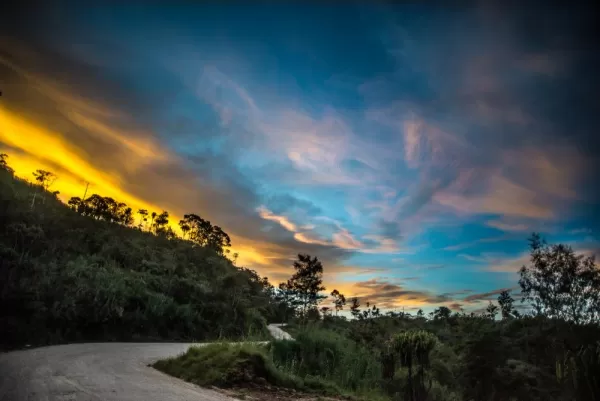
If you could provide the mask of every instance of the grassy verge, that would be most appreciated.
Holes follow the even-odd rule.
[[[204,387],[213,386],[223,388],[227,388],[273,390],[272,387],[277,387],[333,396],[344,393],[333,384],[314,378],[306,380],[278,369],[274,364],[269,351],[269,346],[253,343],[234,344],[222,343],[215,343],[204,346],[190,347],[186,353],[180,356],[156,362],[153,367],[165,373]]]
[[[325,378],[313,371],[299,370],[298,365],[303,363],[296,358],[302,356],[296,352],[286,352],[291,341],[277,341],[267,345],[247,343],[239,344],[216,343],[198,347],[192,347],[183,355],[156,362],[153,367],[165,373],[204,387],[214,387],[239,390],[236,395],[251,393],[253,398],[269,400],[316,399],[327,397],[338,399],[365,400],[383,399],[374,395],[366,397],[360,392],[341,386],[331,378]]]

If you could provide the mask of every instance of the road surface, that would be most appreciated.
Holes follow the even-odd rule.
[[[52,346],[0,354],[0,401],[32,401],[36,400],[61,401],[71,400],[98,401],[230,401],[234,399],[212,390],[204,389],[162,373],[146,365],[161,359],[178,355],[185,352],[191,345],[202,345],[187,343],[87,343]],[[292,338],[280,329],[280,325],[269,325],[269,332],[276,338]]]

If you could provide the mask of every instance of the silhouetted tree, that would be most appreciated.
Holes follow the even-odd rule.
[[[490,319],[494,320],[496,316],[498,313],[498,306],[489,301],[489,303],[487,307],[486,306],[485,316]]]
[[[514,301],[510,294],[510,292],[504,289],[499,295],[497,300],[500,308],[501,314],[503,319],[507,319],[513,317],[518,317],[519,315],[517,311],[515,310],[513,305]]]
[[[529,301],[537,314],[555,318],[560,318],[578,323],[599,321],[600,316],[600,269],[596,268],[594,256],[586,257],[582,255],[576,255],[572,248],[563,244],[553,245],[548,245],[540,235],[534,233],[530,239],[531,265],[522,267],[520,271],[520,284],[523,296],[522,301]]]
[[[56,180],[57,176],[53,173],[45,170],[37,169],[33,174],[35,178],[35,181],[39,184],[43,191],[47,191],[52,184]],[[35,191],[32,198],[31,208],[35,207],[35,203],[38,193],[39,192]]]
[[[57,178],[57,176],[53,173],[45,170],[37,169],[33,174],[35,178],[35,180],[44,190],[48,190],[48,189]]]
[[[278,305],[279,314],[283,317],[283,321],[286,322],[294,315],[299,305],[298,300],[295,296],[294,290],[288,287],[288,283],[280,283],[276,292],[275,298]]]
[[[451,309],[445,306],[443,306],[436,308],[433,312],[433,319],[438,320],[444,320],[449,319],[452,313]]]
[[[231,246],[231,241],[229,236],[218,226],[212,226],[207,240],[206,246],[214,250],[219,254],[229,253],[229,249],[225,249]]]
[[[14,170],[9,166],[7,161],[8,157],[8,155],[3,153],[0,153],[0,169],[7,171],[11,174],[15,173],[14,172]]]
[[[312,257],[306,254],[298,254],[298,258],[294,263],[295,274],[287,281],[287,288],[293,291],[294,295],[297,299],[299,304],[302,316],[306,316],[307,311],[311,308],[315,308],[320,300],[326,297],[318,294],[326,288],[322,285],[323,267],[317,257]]]
[[[154,225],[154,221],[157,216],[157,213],[156,212],[152,212],[151,215],[151,220],[149,232],[150,231],[153,229]]]
[[[333,304],[334,302],[334,307],[337,315],[339,311],[341,311],[346,303],[346,301],[345,296],[336,289],[334,289],[331,293],[331,295],[334,299]]]
[[[321,316],[322,314],[323,318],[330,316],[332,312],[330,307],[324,306],[320,308]]]
[[[166,228],[169,222],[169,214],[167,211],[163,211],[158,215],[154,217],[152,225],[155,233],[155,234],[160,235],[165,235],[166,233]]]
[[[138,224],[138,228],[142,231],[145,224],[147,221],[148,211],[145,209],[139,209],[137,213],[140,217],[139,223]]]
[[[355,318],[359,318],[360,315],[361,317],[360,305],[361,307],[360,302],[358,298],[357,297],[353,297],[350,301],[351,302],[350,311],[351,311],[351,315]]]
[[[221,255],[230,251],[227,248],[231,246],[231,240],[228,234],[223,231],[219,226],[214,226],[208,221],[195,214],[186,214],[179,224],[183,232],[188,234],[188,239],[193,242],[201,246],[211,248]]]
[[[180,220],[179,223],[180,228],[183,234],[182,238],[184,239],[191,229],[191,227],[189,223],[185,220]]]

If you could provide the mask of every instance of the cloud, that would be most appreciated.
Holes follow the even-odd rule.
[[[19,174],[28,176],[35,167],[49,169],[60,175],[55,187],[65,196],[81,196],[86,182],[92,183],[89,190],[118,198],[136,208],[167,209],[175,217],[194,211],[220,225],[231,235],[241,262],[279,279],[288,276],[295,253],[312,253],[324,261],[331,278],[353,259],[388,265],[400,253],[406,254],[404,265],[420,265],[424,271],[452,264],[452,260],[424,265],[411,262],[430,251],[406,247],[416,238],[426,238],[449,253],[460,251],[488,273],[514,271],[520,255],[466,253],[477,245],[515,239],[526,230],[585,226],[594,232],[600,223],[596,171],[600,171],[600,143],[595,125],[598,109],[593,43],[584,35],[592,15],[577,7],[568,10],[573,19],[565,23],[559,9],[540,16],[538,10],[522,7],[508,19],[504,7],[465,7],[451,13],[427,13],[418,19],[377,6],[373,8],[373,26],[357,33],[350,52],[336,42],[347,37],[345,22],[335,29],[325,22],[326,34],[314,23],[313,37],[291,40],[284,29],[298,18],[274,6],[265,11],[277,25],[278,38],[289,53],[283,58],[253,21],[232,21],[230,12],[201,15],[192,7],[182,12],[194,25],[175,15],[167,23],[159,9],[146,12],[143,25],[112,23],[128,16],[126,10],[89,19],[84,8],[69,8],[70,22],[59,26],[53,8],[36,8],[26,25],[0,24],[14,39],[0,40],[0,82],[4,82],[0,108],[0,144]],[[217,25],[200,23],[202,17],[218,20]],[[241,43],[236,30],[250,33]],[[366,53],[370,63],[359,63]],[[494,228],[505,233],[495,238]]]
[[[355,236],[338,221],[324,216],[314,216],[311,223],[299,226],[291,221],[288,217],[275,214],[264,206],[260,206],[257,211],[261,218],[266,220],[275,222],[293,234],[293,238],[300,242],[334,247],[344,250],[375,254],[381,253],[384,254],[399,253],[400,249],[395,241],[380,235],[371,234],[365,235],[360,239],[355,238]],[[328,240],[317,232],[324,227],[334,228]]]
[[[480,264],[485,270],[493,272],[501,272],[516,273],[524,265],[530,264],[530,256],[529,251],[527,251],[517,255],[512,255],[488,253],[481,253],[480,255],[460,254],[458,256],[470,261]]]
[[[403,306],[409,307],[433,304],[436,305],[448,302],[451,299],[442,295],[437,295],[431,294],[425,291],[412,290],[408,289],[401,285],[389,282],[379,279],[373,279],[361,282],[358,282],[353,285],[353,291],[351,296],[355,296],[360,298],[362,303],[369,302],[373,305],[377,305],[381,309],[391,309]]]
[[[501,236],[485,238],[482,238],[472,241],[457,244],[444,247],[443,250],[450,251],[459,251],[484,243],[491,243],[500,242],[513,237],[509,235],[503,235]]]
[[[284,216],[280,216],[276,215],[267,209],[263,205],[257,209],[257,210],[261,218],[267,220],[274,221],[278,223],[287,230],[293,232],[297,231],[297,228],[295,224],[291,222],[288,218]]]
[[[476,303],[482,301],[496,300],[497,296],[504,291],[511,291],[511,288],[503,288],[483,293],[479,293],[470,295],[466,297],[461,300],[465,303]]]
[[[0,140],[10,157],[10,162],[19,175],[27,176],[38,167],[53,171],[60,176],[55,186],[66,201],[70,196],[82,196],[87,181],[90,183],[90,193],[96,192],[125,202],[135,209],[170,210],[174,224],[184,213],[196,212],[222,227],[232,236],[234,251],[240,253],[239,263],[257,267],[264,272],[274,271],[273,267],[282,262],[291,266],[289,258],[299,252],[318,254],[326,264],[336,264],[348,256],[330,243],[301,241],[291,233],[283,236],[276,231],[261,230],[266,222],[255,209],[261,206],[261,196],[251,180],[227,155],[215,154],[209,150],[197,150],[193,154],[177,153],[154,131],[141,122],[146,114],[143,113],[134,119],[123,112],[137,103],[136,93],[124,97],[119,89],[113,89],[110,82],[82,81],[77,96],[71,95],[68,79],[49,79],[44,72],[39,72],[46,66],[45,50],[30,51],[29,58],[38,61],[35,66],[25,65],[12,43],[4,43],[2,49],[2,74],[11,76],[11,82],[18,83],[19,92],[11,89],[18,86],[10,86],[4,90],[3,103],[0,104]],[[87,70],[72,59],[56,57],[53,62],[66,68]],[[136,109],[145,113],[156,122],[157,114],[149,103]],[[294,197],[285,198],[291,208],[303,208],[303,200],[289,201]],[[280,202],[280,209],[284,209],[281,201],[272,196],[264,199],[272,203]]]
[[[528,225],[521,223],[510,223],[500,220],[491,220],[485,223],[491,227],[496,228],[502,231],[532,231]]]

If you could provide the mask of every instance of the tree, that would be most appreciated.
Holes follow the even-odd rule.
[[[201,246],[207,246],[212,230],[212,226],[210,222],[206,220],[195,214],[185,214],[183,219],[179,223],[181,228],[182,225],[189,227],[189,237],[188,235],[189,240]]]
[[[219,254],[222,255],[225,253],[229,253],[229,250],[225,248],[232,246],[231,245],[231,241],[229,236],[218,226],[212,226],[207,240],[206,246],[214,250]]]
[[[318,293],[326,289],[322,284],[323,266],[317,257],[312,257],[307,254],[298,254],[298,260],[294,261],[294,268],[297,272],[287,281],[287,288],[293,291],[300,307],[302,316],[305,317],[307,311],[311,308],[316,308],[319,301],[324,298]]]
[[[416,314],[417,318],[421,319],[424,318],[424,313],[422,309],[419,309]]]
[[[485,316],[490,319],[493,320],[495,320],[495,318],[498,312],[498,306],[497,306],[490,301],[489,302],[489,303],[487,307],[486,306]]]
[[[51,172],[39,169],[32,173],[36,180],[44,191],[47,191],[54,181],[56,180],[57,176]],[[33,195],[31,206],[32,209],[34,207],[37,195],[37,190]]]
[[[138,224],[138,228],[142,231],[145,224],[147,221],[148,211],[145,209],[139,209],[137,213],[140,217],[139,223]]]
[[[8,165],[7,161],[8,155],[3,153],[0,153],[0,169],[4,170],[12,174],[14,173],[14,170]]]
[[[331,316],[331,308],[326,306],[324,306],[320,308],[321,315],[325,318]]]
[[[83,214],[83,203],[80,197],[71,197],[67,203],[70,208],[74,211],[78,212],[79,214]]]
[[[503,319],[508,319],[512,317],[518,317],[519,315],[517,311],[515,310],[513,305],[514,301],[510,294],[510,292],[504,289],[499,295],[497,300],[500,308],[501,314]]]
[[[520,272],[520,278],[519,283],[523,293],[522,302],[530,302],[536,314],[554,318],[560,318],[578,323],[597,321],[600,317],[600,269],[596,268],[594,256],[576,255],[571,247],[562,244],[550,245],[538,234],[534,233],[530,239],[531,265],[521,267]]]
[[[289,288],[287,283],[280,283],[278,287],[278,291],[276,293],[275,300],[278,305],[278,310],[280,314],[283,318],[283,321],[286,322],[294,315],[299,305],[294,293],[293,289]]]
[[[417,401],[426,400],[428,391],[425,385],[425,369],[429,367],[430,361],[429,355],[438,342],[437,338],[433,334],[423,330],[413,330],[400,333],[393,337],[390,342],[390,347],[396,359],[400,364],[408,369],[407,384],[405,391],[405,400]],[[416,374],[413,374],[413,366],[418,368]]]
[[[188,239],[200,246],[212,248],[221,255],[230,251],[225,248],[231,247],[231,240],[228,234],[223,231],[219,226],[213,226],[210,222],[195,214],[186,214],[179,224],[183,232],[188,234]]]
[[[181,238],[185,239],[186,234],[192,229],[186,220],[180,220],[179,223],[180,228],[183,234],[183,237]]]
[[[160,235],[165,235],[166,233],[166,228],[169,222],[169,213],[166,211],[162,211],[160,214],[153,219],[153,224],[152,224],[155,234]]]
[[[333,304],[334,302],[334,307],[337,315],[339,311],[341,311],[346,303],[346,301],[345,296],[336,289],[334,289],[330,294],[334,299]]]
[[[126,206],[122,208],[119,211],[118,218],[120,223],[126,226],[130,226],[133,224],[134,220],[133,213],[131,208]]]
[[[355,318],[359,318],[360,315],[361,317],[360,305],[361,307],[359,299],[357,297],[353,297],[350,301],[351,301],[350,312],[351,310],[351,315]]]
[[[48,189],[57,178],[57,177],[54,173],[44,170],[39,169],[32,173],[34,174],[35,179],[44,190],[48,190]]]
[[[449,319],[452,313],[451,309],[445,306],[443,306],[436,308],[433,312],[433,318],[436,320],[444,320]]]

